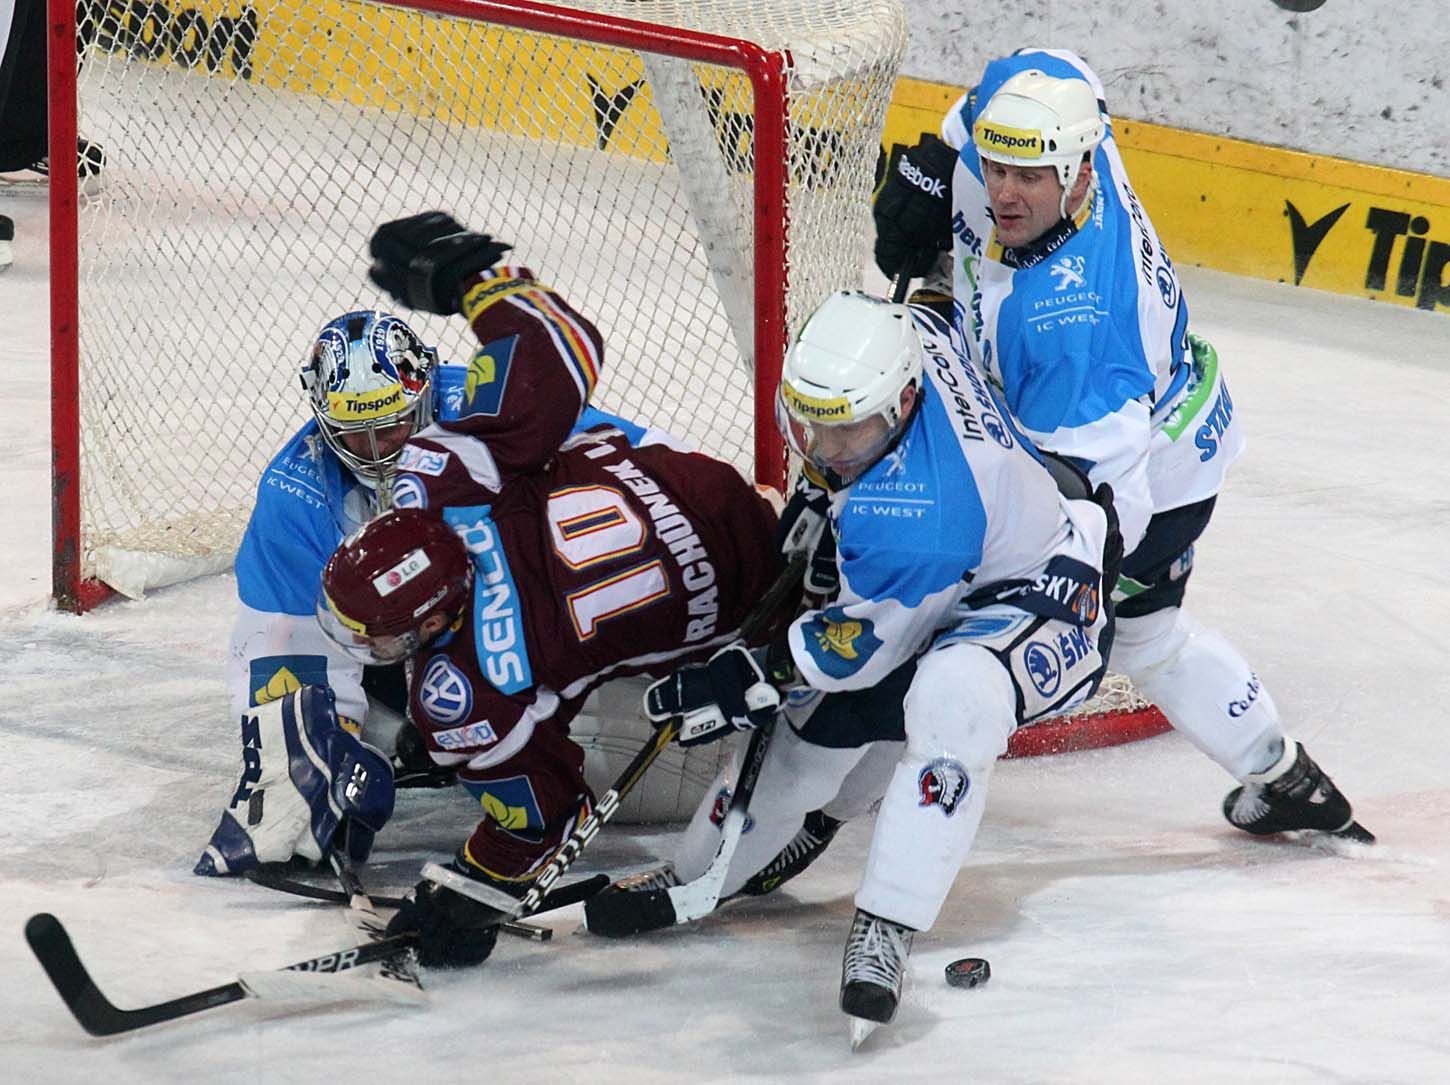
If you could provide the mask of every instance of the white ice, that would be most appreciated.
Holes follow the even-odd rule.
[[[1218,346],[1250,441],[1201,549],[1190,597],[1199,616],[1229,633],[1267,681],[1293,730],[1344,789],[1380,842],[1375,849],[1258,841],[1230,830],[1217,810],[1230,779],[1173,735],[1123,748],[1001,764],[977,845],[935,928],[917,939],[901,1013],[852,1056],[836,998],[840,954],[871,825],[851,824],[817,867],[775,897],[737,905],[693,927],[619,943],[580,934],[577,908],[546,918],[557,938],[542,946],[506,938],[482,969],[428,975],[429,1006],[236,1004],[109,1041],[88,1038],[66,1011],[20,937],[27,916],[49,910],[66,922],[101,989],[124,1008],[153,1003],[355,942],[346,914],[188,872],[229,793],[237,751],[221,684],[233,583],[221,576],[75,618],[47,611],[48,503],[45,209],[40,197],[0,192],[0,210],[17,218],[16,266],[0,277],[7,346],[0,359],[6,407],[0,450],[9,478],[0,577],[0,1072],[6,1082],[805,1081],[1427,1083],[1450,1076],[1450,768],[1447,537],[1450,477],[1443,460],[1450,384],[1445,317],[1186,269],[1195,328]],[[448,794],[407,792],[365,879],[379,890],[410,885],[421,859],[450,852],[470,821],[464,802]],[[580,865],[594,870],[644,862],[662,842],[661,830],[606,831]],[[942,966],[966,953],[990,958],[995,976],[977,991],[946,987]]]

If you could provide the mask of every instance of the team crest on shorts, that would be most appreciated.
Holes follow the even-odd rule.
[[[926,765],[918,776],[919,806],[939,805],[946,816],[952,816],[969,789],[969,778],[965,769],[959,762],[950,758],[937,758]]]

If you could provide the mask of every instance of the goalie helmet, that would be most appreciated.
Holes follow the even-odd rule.
[[[909,418],[905,389],[919,387],[922,369],[922,346],[908,307],[879,299],[859,291],[840,291],[832,295],[813,313],[786,355],[777,402],[777,421],[791,448],[819,471],[833,490],[846,486],[876,462],[893,446]]]
[[[438,357],[401,318],[382,312],[363,310],[346,313],[328,322],[316,336],[302,367],[301,380],[324,441],[361,481],[374,486],[390,471],[407,439],[433,419],[432,381]]]
[[[474,576],[473,563],[461,538],[444,522],[419,509],[398,509],[379,515],[344,540],[324,567],[316,615],[325,633],[356,659],[370,665],[386,665],[405,659],[451,625],[471,597]]]
[[[1105,136],[1106,130],[1096,93],[1084,79],[1057,78],[1036,69],[1020,72],[1005,81],[980,112],[973,127],[973,140],[980,158],[1021,167],[1053,166],[1064,190],[1064,203],[1080,172],[1084,155],[1094,150]]]

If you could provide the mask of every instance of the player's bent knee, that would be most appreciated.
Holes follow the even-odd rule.
[[[926,654],[920,661],[905,702],[907,742],[906,758],[932,759],[947,750],[969,767],[991,765],[1006,749],[1009,736],[1015,728],[1017,699],[1011,676],[991,653],[973,645],[957,644]]]
[[[1118,619],[1109,662],[1110,669],[1129,677],[1140,686],[1157,671],[1173,662],[1198,627],[1192,618],[1180,608],[1173,607],[1139,617]]]

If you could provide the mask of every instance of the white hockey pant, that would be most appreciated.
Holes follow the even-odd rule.
[[[856,904],[859,908],[920,931],[933,925],[971,847],[985,808],[988,781],[995,762],[1004,752],[1015,725],[1016,693],[1011,676],[991,652],[967,643],[957,643],[928,653],[921,660],[905,701],[906,744],[883,798]]]
[[[838,793],[843,781],[870,747],[849,749],[827,748],[806,743],[782,720],[777,724],[748,809],[750,816],[722,886],[722,898],[737,892],[751,876],[768,864],[799,830],[805,814],[820,807]],[[720,840],[720,830],[711,815],[723,812],[728,799],[721,799],[730,786],[726,768],[716,778],[703,803],[696,810],[678,846],[673,865],[682,882],[698,878],[713,859]],[[900,749],[899,742],[878,744]]]
[[[1110,658],[1112,669],[1129,677],[1142,695],[1157,706],[1176,730],[1241,782],[1249,773],[1264,770],[1273,762],[1285,735],[1273,699],[1244,659],[1222,636],[1202,626],[1182,608],[1171,608],[1141,617],[1119,618]]]

